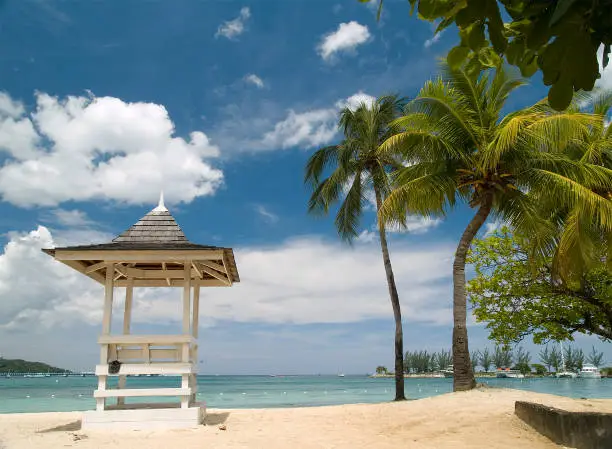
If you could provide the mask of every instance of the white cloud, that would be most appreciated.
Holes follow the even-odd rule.
[[[338,100],[333,107],[316,109],[298,113],[290,109],[286,118],[276,123],[273,130],[265,133],[262,142],[262,147],[266,149],[282,149],[294,147],[312,148],[328,144],[336,137],[338,130],[338,114],[342,108],[347,107],[354,109],[364,102],[368,104],[373,102],[376,98],[360,91],[345,99]]]
[[[14,118],[18,118],[22,116],[25,112],[24,108],[22,104],[13,100],[8,94],[4,92],[0,92],[0,116],[8,116]]]
[[[231,40],[235,39],[245,31],[245,25],[246,21],[250,18],[250,9],[247,7],[243,7],[240,11],[239,16],[232,20],[227,21],[220,25],[214,37],[223,36]]]
[[[246,81],[244,82],[250,83],[261,89],[262,88],[264,87],[264,83],[262,79],[258,76],[255,74],[250,74],[245,76],[244,80]]]
[[[336,31],[325,35],[316,50],[324,60],[329,61],[337,53],[341,52],[354,51],[358,46],[370,41],[371,35],[367,26],[362,25],[355,21],[345,23],[341,23]]]
[[[16,116],[0,116],[0,152],[5,151],[9,156],[0,167],[0,194],[4,200],[20,206],[44,205],[53,206],[66,201],[111,200],[132,204],[150,203],[154,201],[162,188],[169,202],[188,202],[197,197],[213,194],[223,180],[223,173],[209,164],[205,159],[217,156],[220,150],[211,144],[207,136],[199,131],[192,132],[187,139],[174,136],[174,126],[164,106],[151,103],[128,103],[113,97],[69,97],[61,99],[39,92],[36,96],[37,109],[31,115],[25,115],[21,105],[13,101],[12,107],[6,107],[12,100],[0,100],[0,106],[22,115]]]
[[[47,327],[52,327],[74,319],[82,320],[95,325],[101,318],[101,309],[92,306],[101,296],[101,288],[94,285],[90,280],[60,264],[41,252],[40,248],[53,246],[54,242],[48,229],[41,227],[26,234],[12,234],[0,258],[0,327],[19,327],[20,323],[35,323]]]
[[[426,217],[418,215],[408,215],[406,218],[406,227],[395,226],[391,226],[387,228],[388,232],[403,233],[422,234],[437,226],[441,223],[441,220],[437,218]]]
[[[255,205],[255,210],[263,219],[269,223],[274,223],[278,222],[279,218],[278,215],[275,214],[269,211],[265,206],[261,205]]]
[[[509,224],[503,220],[497,219],[493,221],[489,221],[485,223],[484,233],[484,237],[486,237],[490,236],[494,234],[505,226],[509,226]]]
[[[352,248],[337,242],[328,242],[315,237],[303,237],[279,245],[261,248],[239,248],[235,251],[242,282],[231,288],[203,289],[200,314],[211,324],[219,320],[243,322],[287,323],[347,323],[376,318],[388,318],[391,314],[379,244],[360,244]],[[29,233],[13,234],[0,257],[0,328],[23,328],[33,324],[49,328],[81,322],[98,325],[101,318],[103,293],[100,285],[40,252],[40,248],[57,245],[48,228],[41,227]],[[390,248],[405,320],[449,324],[451,319],[451,259],[454,245],[440,244],[422,246],[395,244]],[[180,303],[175,298],[181,292],[164,289],[136,289],[133,317],[135,323],[179,323],[181,319]],[[117,311],[121,306],[123,289],[117,289]]]
[[[360,91],[341,101],[340,99],[336,104],[336,108],[341,109],[347,107],[352,110],[356,110],[360,106],[363,104],[367,105],[369,109],[376,100],[376,98],[363,92],[364,91]]]
[[[307,148],[320,146],[329,142],[333,139],[337,132],[337,117],[338,111],[335,108],[319,109],[298,113],[290,109],[288,115],[285,119],[275,124],[274,129],[265,134],[262,142],[264,147],[273,149],[278,148],[287,148],[301,146]]]
[[[603,65],[603,45],[601,45],[598,50],[597,55],[598,60],[600,69],[601,77],[600,79],[596,81],[596,86],[602,89],[612,89],[612,53],[610,56],[610,62],[604,70]]]
[[[89,218],[85,212],[78,210],[68,210],[59,208],[54,210],[50,211],[50,219],[54,221],[58,224],[62,226],[73,227],[78,227],[91,226],[93,223]]]
[[[442,31],[433,35],[432,38],[428,39],[424,42],[424,47],[427,48],[431,47],[431,46],[439,41],[443,33],[443,31]]]

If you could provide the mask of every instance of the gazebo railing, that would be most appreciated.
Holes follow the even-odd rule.
[[[98,378],[98,389],[93,393],[96,400],[96,409],[100,411],[106,408],[106,398],[117,397],[117,405],[123,405],[125,397],[162,396],[176,396],[181,398],[181,408],[187,408],[194,402],[197,390],[196,383],[196,361],[194,357],[197,352],[197,339],[191,335],[104,335],[99,337],[98,341],[101,346],[101,353],[100,364],[96,366],[96,374]],[[142,375],[181,376],[181,388],[164,388],[130,389],[126,388],[126,376],[139,376]],[[108,390],[107,381],[108,376],[119,376],[118,388]],[[118,370],[114,370],[109,366],[113,363],[119,362]]]

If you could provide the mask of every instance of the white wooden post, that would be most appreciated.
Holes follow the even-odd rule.
[[[199,305],[200,287],[199,283],[194,286],[193,303],[193,317],[192,334],[197,340],[198,336],[199,316]]]
[[[192,350],[191,356],[194,368],[196,372],[190,375],[190,386],[194,391],[197,387],[197,378],[198,356],[198,341],[197,341],[199,330],[199,310],[200,288],[200,284],[194,285],[193,300],[192,335],[195,337],[196,341]],[[196,394],[195,392],[191,394],[190,403],[193,404],[196,402]]]
[[[183,303],[183,335],[190,335],[190,311],[191,277],[191,261],[184,261],[184,280]]]
[[[106,266],[105,291],[105,296],[103,312],[102,335],[109,335],[111,330],[112,313],[114,282],[114,263],[107,263]],[[109,348],[108,344],[101,344],[100,363],[103,364],[108,364],[108,358]],[[105,391],[106,389],[107,375],[101,375],[98,379],[98,390]],[[105,409],[105,398],[96,398],[96,410],[101,411]]]
[[[130,334],[131,324],[132,301],[133,299],[133,289],[134,281],[133,277],[129,277],[127,281],[126,293],[125,304],[124,317],[123,328],[123,332],[125,335]]]
[[[123,334],[127,335],[130,334],[133,292],[134,279],[130,276],[127,280],[125,303],[124,311],[123,326]],[[126,389],[126,376],[120,374],[118,382],[118,389]],[[124,405],[125,401],[125,397],[117,397],[117,405]]]
[[[191,260],[184,260],[184,280],[183,303],[183,335],[191,335],[191,319],[190,315],[191,311],[191,303],[190,299],[191,295]],[[188,343],[183,343],[182,354],[182,363],[188,363],[191,355],[191,345]],[[192,398],[187,396],[181,396],[181,408],[188,408]],[[189,388],[190,380],[190,376],[186,374],[182,374],[182,388]]]
[[[106,267],[105,292],[105,297],[103,313],[103,322],[102,335],[109,335],[111,330],[112,311],[113,297],[113,293],[114,285],[113,287],[114,275],[114,263],[107,263]]]

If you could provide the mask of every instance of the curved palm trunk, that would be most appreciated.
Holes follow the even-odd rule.
[[[474,238],[490,214],[492,205],[490,199],[485,199],[463,233],[457,248],[453,264],[453,313],[454,323],[452,341],[453,363],[454,367],[453,384],[454,391],[463,391],[473,389],[476,385],[468,345],[467,322],[467,302],[465,268],[467,253]]]
[[[403,346],[403,335],[401,313],[399,298],[396,286],[388,249],[384,224],[379,221],[378,228],[380,239],[384,265],[388,286],[390,298],[393,310],[395,322],[395,386],[396,390],[395,395],[395,401],[405,400],[404,383]],[[378,212],[381,208],[382,202],[380,191],[374,187]]]

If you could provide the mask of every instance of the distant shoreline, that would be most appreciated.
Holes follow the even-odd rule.
[[[441,374],[435,373],[423,373],[421,374],[404,374],[404,378],[445,378],[445,376]],[[488,373],[475,373],[475,378],[496,378],[496,372],[490,372]],[[371,378],[395,378],[395,374],[375,374],[368,376]],[[545,376],[527,375],[526,377],[547,377]]]

